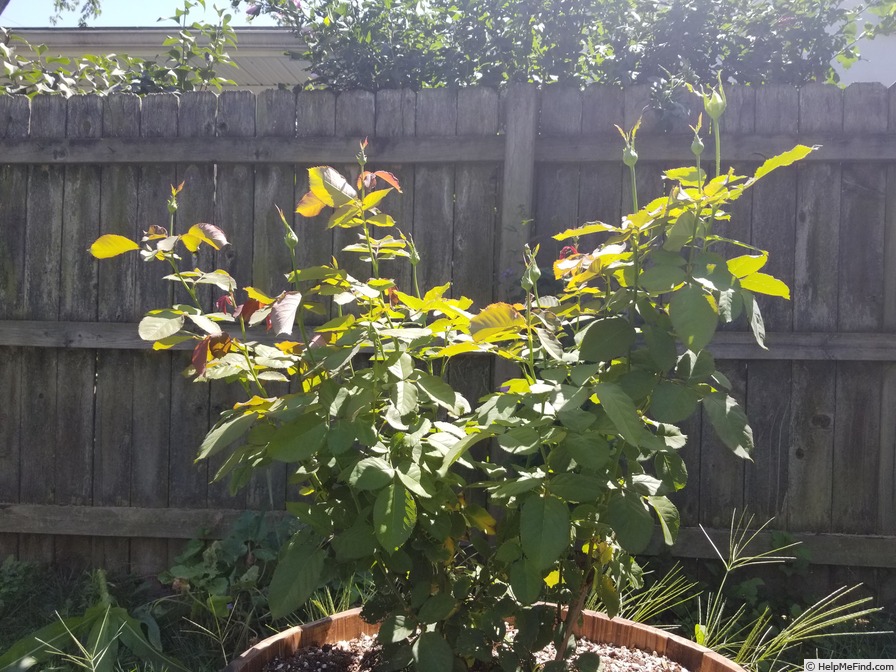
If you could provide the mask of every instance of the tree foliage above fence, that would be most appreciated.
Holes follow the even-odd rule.
[[[896,3],[892,0],[774,0],[770,1],[708,0],[427,0],[230,0],[234,9],[245,7],[249,17],[272,13],[282,24],[292,26],[306,46],[303,56],[310,63],[313,85],[339,90],[468,85],[496,85],[506,82],[554,83],[657,84],[655,107],[673,107],[670,94],[680,82],[712,83],[721,71],[729,83],[798,85],[814,81],[838,81],[832,62],[848,67],[859,58],[857,40],[891,33],[896,25]],[[62,11],[79,11],[82,24],[99,14],[102,0],[55,0],[56,20]]]
[[[857,59],[856,40],[891,31],[896,4],[890,0],[870,0],[859,4],[837,0],[776,0],[772,2],[745,2],[741,0],[625,0],[432,0],[424,4],[411,0],[264,0],[252,4],[252,13],[276,12],[282,21],[299,30],[308,46],[304,55],[319,83],[338,90],[483,84],[496,85],[507,81],[601,83],[624,85],[682,78],[691,82],[713,82],[720,71],[733,84],[795,84],[838,79],[831,62],[849,65]],[[235,8],[245,0],[232,0]]]

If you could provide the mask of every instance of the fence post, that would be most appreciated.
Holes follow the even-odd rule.
[[[502,189],[500,226],[498,240],[496,278],[497,286],[496,299],[501,300],[511,299],[519,292],[518,283],[524,269],[523,249],[529,238],[528,220],[532,218],[535,169],[535,143],[537,135],[538,107],[538,91],[535,85],[525,84],[514,84],[509,89],[505,104],[505,134],[506,138]]]

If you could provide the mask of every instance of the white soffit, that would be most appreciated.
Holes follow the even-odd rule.
[[[221,67],[218,75],[235,81],[239,87],[257,90],[283,85],[291,87],[308,80],[307,62],[298,59],[296,55],[302,51],[303,45],[289,29],[273,27],[235,27],[237,44],[227,52],[239,68]],[[177,33],[171,26],[163,27],[115,28],[20,28],[13,32],[33,45],[46,45],[48,49],[44,57],[79,57],[88,54],[116,54],[151,59],[163,57],[168,48],[161,45],[166,37]]]

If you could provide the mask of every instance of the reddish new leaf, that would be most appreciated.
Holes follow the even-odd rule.
[[[218,298],[215,305],[218,311],[226,314],[228,306],[233,306],[233,302],[230,295],[225,294]]]
[[[402,193],[402,191],[397,178],[395,175],[387,171],[377,171],[373,174],[383,180],[393,187],[400,193]]]
[[[194,349],[191,360],[197,376],[202,376],[206,369],[209,356],[210,341],[210,337],[207,336],[201,340]]]
[[[233,316],[236,320],[241,318],[245,321],[248,322],[253,313],[260,309],[262,305],[258,300],[251,298],[244,303],[239,305],[234,312]]]

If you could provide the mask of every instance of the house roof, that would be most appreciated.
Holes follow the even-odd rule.
[[[256,91],[284,84],[291,87],[308,80],[308,63],[299,58],[303,45],[289,29],[276,27],[235,27],[237,45],[228,52],[239,68],[226,68],[219,74],[235,81],[239,87]],[[166,37],[176,32],[170,26],[160,27],[98,28],[16,28],[15,33],[34,45],[46,45],[48,50],[45,56],[78,57],[87,54],[122,54],[149,59],[165,53],[166,49],[162,44]]]

